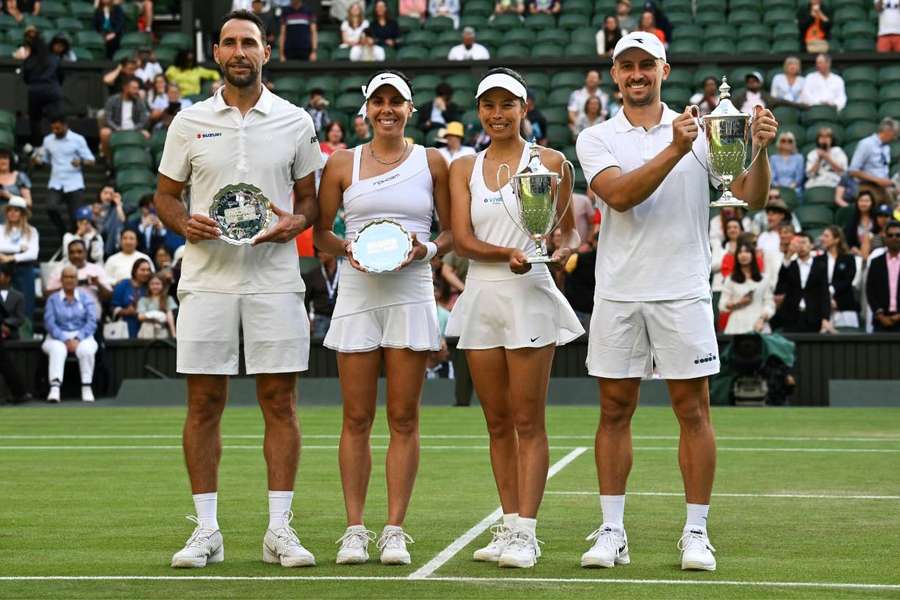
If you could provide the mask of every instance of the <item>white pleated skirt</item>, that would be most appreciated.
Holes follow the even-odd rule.
[[[329,329],[323,342],[325,346],[339,352],[364,352],[380,348],[405,348],[417,351],[437,351],[442,346],[430,267],[427,263],[412,263],[401,271],[386,273],[366,273],[358,271],[347,264],[342,264],[337,298]]]
[[[455,303],[445,331],[446,337],[459,337],[457,347],[463,349],[484,349],[500,347],[511,349],[546,346],[550,344],[564,345],[584,334],[584,330],[574,312],[546,269],[535,269],[528,274],[498,280],[473,278],[473,272],[470,267],[465,289]]]

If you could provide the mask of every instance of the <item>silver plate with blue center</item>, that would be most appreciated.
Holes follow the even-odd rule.
[[[388,219],[382,219],[367,223],[359,232],[352,246],[353,257],[369,272],[377,273],[394,271],[405,261],[412,248],[412,236],[398,223]]]
[[[260,189],[251,184],[242,183],[225,186],[216,193],[210,206],[209,215],[217,224],[222,233],[220,239],[228,243],[236,245],[250,244],[256,236],[269,226],[271,219],[270,201],[265,196]]]

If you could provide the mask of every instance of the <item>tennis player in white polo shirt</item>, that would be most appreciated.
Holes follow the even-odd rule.
[[[706,527],[716,461],[715,440],[710,420],[708,376],[719,372],[719,363],[710,292],[709,195],[706,163],[707,145],[693,116],[697,107],[685,107],[680,114],[660,102],[661,85],[670,72],[664,47],[655,35],[637,31],[622,38],[614,48],[611,73],[623,96],[624,107],[613,119],[584,130],[577,139],[577,156],[593,191],[601,198],[602,219],[597,251],[595,304],[589,333],[588,372],[600,380],[601,415],[595,445],[603,522],[588,538],[595,543],[581,558],[584,567],[610,567],[631,562],[623,522],[626,482],[632,463],[630,419],[637,405],[641,378],[649,377],[654,369],[667,381],[672,404],[681,428],[679,455],[687,503],[687,518],[680,543],[683,569],[715,570],[716,564]],[[771,178],[765,152],[746,175],[737,178],[732,185],[733,193],[756,209],[764,207]],[[752,126],[753,150],[766,147],[776,136],[777,124],[770,111],[756,108]]]
[[[308,368],[309,324],[303,301],[303,286],[293,239],[316,220],[315,174],[323,164],[311,116],[270,92],[261,83],[261,66],[271,58],[263,23],[249,11],[235,11],[226,16],[213,54],[225,77],[225,86],[212,97],[178,113],[169,128],[159,174],[156,207],[165,225],[187,238],[179,289],[177,371],[187,374],[188,408],[183,444],[197,515],[197,526],[184,548],[172,557],[173,567],[201,567],[224,559],[223,543],[216,516],[218,465],[221,453],[219,426],[227,395],[228,376],[239,373],[239,335],[242,331],[247,374],[256,374],[257,394],[265,422],[264,453],[268,467],[269,523],[263,542],[263,560],[287,566],[315,565],[314,556],[302,546],[289,522],[301,438],[295,410],[297,373]],[[220,232],[208,214],[212,200],[225,186],[251,184],[268,198],[278,221],[248,245],[235,246],[218,239]],[[190,182],[191,210],[187,211],[181,200],[183,188]]]

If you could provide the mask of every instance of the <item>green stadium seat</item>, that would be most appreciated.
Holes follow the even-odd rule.
[[[558,58],[564,55],[564,50],[563,46],[548,43],[546,44],[534,44],[532,48],[531,56],[535,58]],[[596,47],[594,47],[594,53],[596,53]]]
[[[74,1],[69,4],[69,12],[72,17],[81,20],[92,20],[94,12],[93,3],[78,1]]]
[[[504,32],[500,30],[491,28],[486,28],[477,30],[477,41],[482,44],[495,47],[503,43],[505,36]]]
[[[95,59],[94,52],[90,49],[76,46],[72,48],[72,51],[75,55],[78,60],[83,61],[91,61]]]
[[[16,146],[15,140],[15,136],[13,132],[7,129],[0,129],[0,148],[10,150],[14,150]]]
[[[367,84],[370,78],[370,75],[358,74],[353,74],[345,77],[340,80],[339,87],[340,90],[346,92],[351,92],[360,93],[360,89]]]
[[[423,90],[416,93],[415,102],[419,105],[427,104],[429,102],[433,101],[436,96],[435,90]]]
[[[482,130],[481,129],[481,125],[477,110],[471,109],[462,114],[461,120],[465,128],[467,134]]]
[[[362,102],[361,94],[349,92],[348,93],[344,93],[338,96],[333,105],[335,109],[350,114],[358,111]]]
[[[421,29],[421,21],[417,18],[406,16],[398,16],[397,19],[399,29],[403,32],[408,32],[415,31]]]
[[[739,26],[744,25],[756,24],[760,22],[760,13],[755,10],[737,10],[731,12],[728,17],[728,23]]]
[[[681,25],[675,28],[672,35],[673,41],[686,38],[702,39],[704,35],[704,28],[693,24],[688,25]]]
[[[552,15],[542,14],[536,14],[534,15],[530,15],[525,18],[524,24],[527,29],[534,30],[539,30],[552,29],[556,28],[556,20]]]
[[[278,78],[273,81],[276,93],[280,95],[287,94],[302,95],[306,89],[305,79],[298,76],[284,76]]]
[[[460,28],[470,27],[474,28],[479,35],[482,31],[490,26],[490,21],[485,15],[476,15],[465,15],[460,18],[459,24]]]
[[[715,38],[703,44],[702,51],[707,54],[727,55],[733,53],[735,49],[733,40],[729,40],[722,38]]]
[[[794,10],[783,8],[777,8],[770,10],[766,10],[762,15],[764,23],[772,25],[780,23],[795,23],[796,21]],[[794,31],[794,35],[797,36],[797,31],[795,27]]]
[[[488,16],[492,14],[494,8],[493,3],[489,0],[483,2],[475,0],[467,0],[462,7],[464,16],[473,15]]]
[[[525,78],[529,88],[534,88],[547,90],[551,87],[550,78],[545,72],[530,72],[525,74]]]
[[[693,75],[693,88],[700,89],[702,86],[703,80],[709,77],[715,78],[717,82],[721,83],[722,76],[725,73],[724,68],[714,64],[701,64],[695,69]],[[728,84],[732,85],[733,81]]]
[[[45,32],[53,29],[54,25],[53,21],[46,17],[41,15],[36,16],[28,14],[24,18],[24,23],[27,27],[32,25]]]
[[[414,144],[418,144],[421,145],[425,144],[426,139],[425,133],[415,127],[408,127],[405,131],[405,136],[412,138]],[[434,132],[436,135],[436,130]]]
[[[692,38],[675,38],[669,46],[668,53],[672,55],[697,54],[701,52],[702,48],[701,43],[699,40]]]
[[[578,88],[572,87],[554,87],[550,92],[547,98],[547,105],[552,106],[566,108],[572,92]]]
[[[771,27],[768,26],[761,23],[761,21],[758,17],[756,22],[742,25],[739,30],[738,35],[738,39],[742,39],[753,38],[768,41],[771,35]]]
[[[113,167],[117,170],[134,166],[147,168],[151,168],[151,159],[145,148],[133,146],[128,146],[117,149],[113,154]]]
[[[574,14],[585,17],[588,17],[592,15],[594,11],[593,3],[589,0],[566,0],[566,2],[562,9],[562,14]],[[667,2],[666,6],[669,10],[669,3]]]
[[[329,75],[319,75],[309,78],[306,82],[306,89],[309,90],[316,88],[320,88],[324,91],[326,96],[332,96],[338,88],[338,83],[336,77]]]
[[[823,228],[828,226],[834,224],[834,213],[830,206],[826,206],[821,204],[812,204],[810,205],[802,205],[795,207],[794,212],[805,230],[812,228]]]
[[[158,129],[153,132],[149,141],[149,146],[153,151],[160,150],[164,148],[166,138],[167,130],[163,129]]]
[[[17,27],[17,23],[13,17],[6,13],[0,11],[0,29],[5,30]]]
[[[872,38],[855,37],[849,40],[845,38],[845,40],[842,44],[842,48],[844,52],[873,52],[875,48],[874,34]],[[856,35],[863,35],[861,34],[853,34]]]
[[[597,48],[595,44],[577,43],[572,43],[564,46],[564,54],[568,57],[597,57]]]
[[[105,43],[101,35],[95,31],[79,31],[75,33],[73,45],[93,50],[105,51]]]
[[[700,25],[708,26],[722,23],[724,11],[723,9],[722,12],[704,11],[698,10],[693,23]]]
[[[846,141],[857,141],[869,136],[877,131],[878,123],[873,121],[855,121],[847,126],[844,139]]]
[[[115,52],[112,58],[113,61],[118,63],[120,61],[126,58],[129,58],[135,55],[135,50],[130,48],[121,48]]]
[[[875,83],[878,79],[878,72],[875,67],[868,65],[854,65],[843,70],[841,75],[846,84],[850,84],[859,82],[868,83]]]
[[[854,217],[856,209],[854,204],[838,208],[834,216],[834,224],[835,224],[843,228],[850,224],[850,223]]]
[[[535,39],[535,32],[524,28],[510,30],[506,33],[502,44],[519,44],[530,45],[534,43]]]
[[[771,35],[774,40],[790,37],[795,37],[798,33],[798,28],[796,22],[792,19],[788,22],[781,22],[774,24]]]
[[[152,172],[145,168],[130,168],[119,171],[116,175],[116,189],[123,194],[129,190],[140,187],[154,187],[156,183],[156,178]]]
[[[858,37],[867,37],[873,40],[877,32],[877,25],[867,20],[852,20],[844,23],[841,27],[841,37],[845,40],[851,40]]]
[[[155,194],[155,188],[151,186],[138,186],[130,189],[122,194],[123,208],[127,215],[134,212],[138,209],[141,198],[148,194]]]
[[[120,47],[130,49],[135,49],[143,47],[151,47],[153,44],[153,39],[151,34],[142,32],[130,32],[123,35],[121,40]]]
[[[192,36],[178,32],[173,32],[164,35],[160,41],[160,46],[181,49],[194,49],[194,41]]]
[[[147,145],[147,140],[140,131],[132,130],[127,131],[116,131],[111,134],[109,144],[113,154],[120,148],[130,146],[141,148]]]
[[[763,71],[759,67],[751,65],[746,65],[737,67],[729,71],[728,78],[729,85],[732,86],[732,95],[736,94],[736,89],[745,87],[745,79],[747,74],[757,71]]]
[[[839,114],[841,121],[846,125],[851,124],[857,121],[869,121],[876,120],[878,112],[877,107],[874,103],[868,102],[854,102],[848,104]]]
[[[817,205],[832,206],[834,203],[835,189],[830,187],[813,187],[804,189],[804,202],[808,205]]]
[[[450,50],[454,46],[444,43],[446,44],[435,44],[429,52],[429,59],[436,60],[446,60]]]
[[[893,101],[900,100],[900,82],[892,83],[880,87],[878,94],[879,103],[883,103]]]
[[[548,124],[547,138],[548,144],[552,147],[563,147],[572,143],[573,139],[572,132],[567,125]]]
[[[570,92],[576,89],[584,86],[585,72],[578,70],[573,71],[563,71],[556,73],[551,76],[551,87],[554,91],[564,89]]]
[[[467,73],[455,73],[445,77],[445,81],[454,89],[469,88],[473,87],[474,82],[471,76]]]
[[[444,44],[449,44],[458,45],[461,41],[460,33],[452,29],[438,32],[436,38],[434,32],[424,32],[430,34],[432,39],[429,41]]]
[[[886,102],[880,104],[878,111],[878,118],[881,119],[889,117],[897,119],[900,119],[900,100],[895,100]]]
[[[542,112],[548,124],[565,125],[568,123],[568,113],[565,104],[553,103],[548,99],[548,104],[546,108],[542,108]]]
[[[836,108],[832,106],[822,105],[809,107],[802,114],[803,123],[812,123],[820,121],[836,121],[838,118],[838,114]]]
[[[878,81],[882,84],[896,82],[900,82],[900,65],[889,65],[880,68],[878,71]]]
[[[846,88],[846,93],[849,101],[875,102],[878,98],[878,89],[874,83],[867,84],[860,82]]]
[[[737,51],[740,54],[754,54],[769,53],[771,49],[771,45],[768,39],[756,38],[746,38],[738,40]]]
[[[693,81],[693,75],[687,68],[681,67],[672,69],[664,85],[665,86],[671,86],[669,85],[692,87]]]
[[[773,113],[779,124],[794,124],[799,123],[800,117],[800,111],[796,108],[784,106],[779,106],[773,109]]]
[[[684,13],[676,12],[669,15],[668,16],[670,22],[673,27],[680,28],[680,27],[693,24],[693,16],[689,13]],[[603,18],[599,14],[598,17]]]
[[[666,103],[671,109],[681,113],[688,103],[692,94],[690,88],[677,86],[663,86],[662,91],[662,101]]]
[[[563,29],[548,29],[546,30],[538,31],[535,40],[539,43],[548,43],[562,45],[570,44],[570,35],[568,31]]]
[[[341,42],[340,34],[336,31],[331,30],[319,31],[318,38],[319,46],[333,47],[337,47]]]
[[[15,114],[9,111],[0,110],[0,129],[6,129],[10,131],[14,131],[16,124],[16,119]]]
[[[69,17],[61,17],[56,20],[56,26],[57,30],[67,32],[71,35],[71,33],[85,29],[84,25],[80,20]]]
[[[848,23],[851,21],[866,21],[867,19],[866,11],[861,6],[853,5],[845,5],[836,8],[833,14],[833,23]]]
[[[397,51],[397,60],[402,61],[416,61],[427,60],[429,55],[428,47],[416,45],[404,45]]]
[[[501,59],[506,59],[511,58],[516,59],[525,58],[530,56],[530,51],[529,47],[521,44],[508,44],[500,47],[496,53],[496,58]]]
[[[517,29],[523,26],[522,20],[518,16],[510,14],[502,14],[496,16],[492,21],[491,26],[496,29],[505,30]]]
[[[759,0],[730,0],[729,5],[729,9],[733,12],[740,10],[741,11],[748,11],[756,13],[760,13],[763,7]]]
[[[793,38],[781,38],[774,41],[771,48],[771,53],[778,54],[788,54],[800,52],[800,46],[798,41]]]
[[[559,19],[558,23],[558,27],[568,30],[574,30],[583,27],[585,24],[585,17],[581,15],[566,14],[562,14]]]
[[[708,41],[715,38],[722,38],[735,41],[735,32],[733,26],[720,23],[704,27],[703,40]]]

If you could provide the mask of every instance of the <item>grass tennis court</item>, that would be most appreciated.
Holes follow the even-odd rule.
[[[616,598],[900,598],[900,409],[714,409],[713,418],[719,440],[718,473],[710,517],[710,538],[718,550],[717,573],[683,573],[675,546],[685,516],[677,460],[677,423],[667,408],[641,408],[634,419],[635,459],[625,514],[633,564],[609,570],[580,569],[579,557],[589,544],[582,539],[600,523],[592,445],[598,411],[581,407],[549,407],[552,476],[539,517],[538,537],[544,541],[543,557],[533,570],[505,570],[471,560],[472,550],[490,537],[486,530],[455,554],[446,548],[498,508],[480,409],[423,408],[421,467],[406,527],[415,540],[410,567],[334,565],[335,542],[345,527],[337,460],[340,408],[300,408],[304,447],[294,503],[295,525],[303,544],[317,556],[316,568],[290,570],[262,563],[260,546],[267,519],[265,471],[261,448],[262,420],[257,408],[232,407],[226,410],[219,494],[219,520],[225,540],[225,562],[199,570],[171,570],[170,554],[180,548],[194,526],[183,518],[194,511],[179,444],[184,409],[86,407],[5,409],[0,416],[0,598],[497,598],[523,594],[530,598],[592,598],[614,594]],[[381,413],[375,429],[373,471],[367,510],[367,527],[380,531],[386,510],[383,464],[386,428]]]

